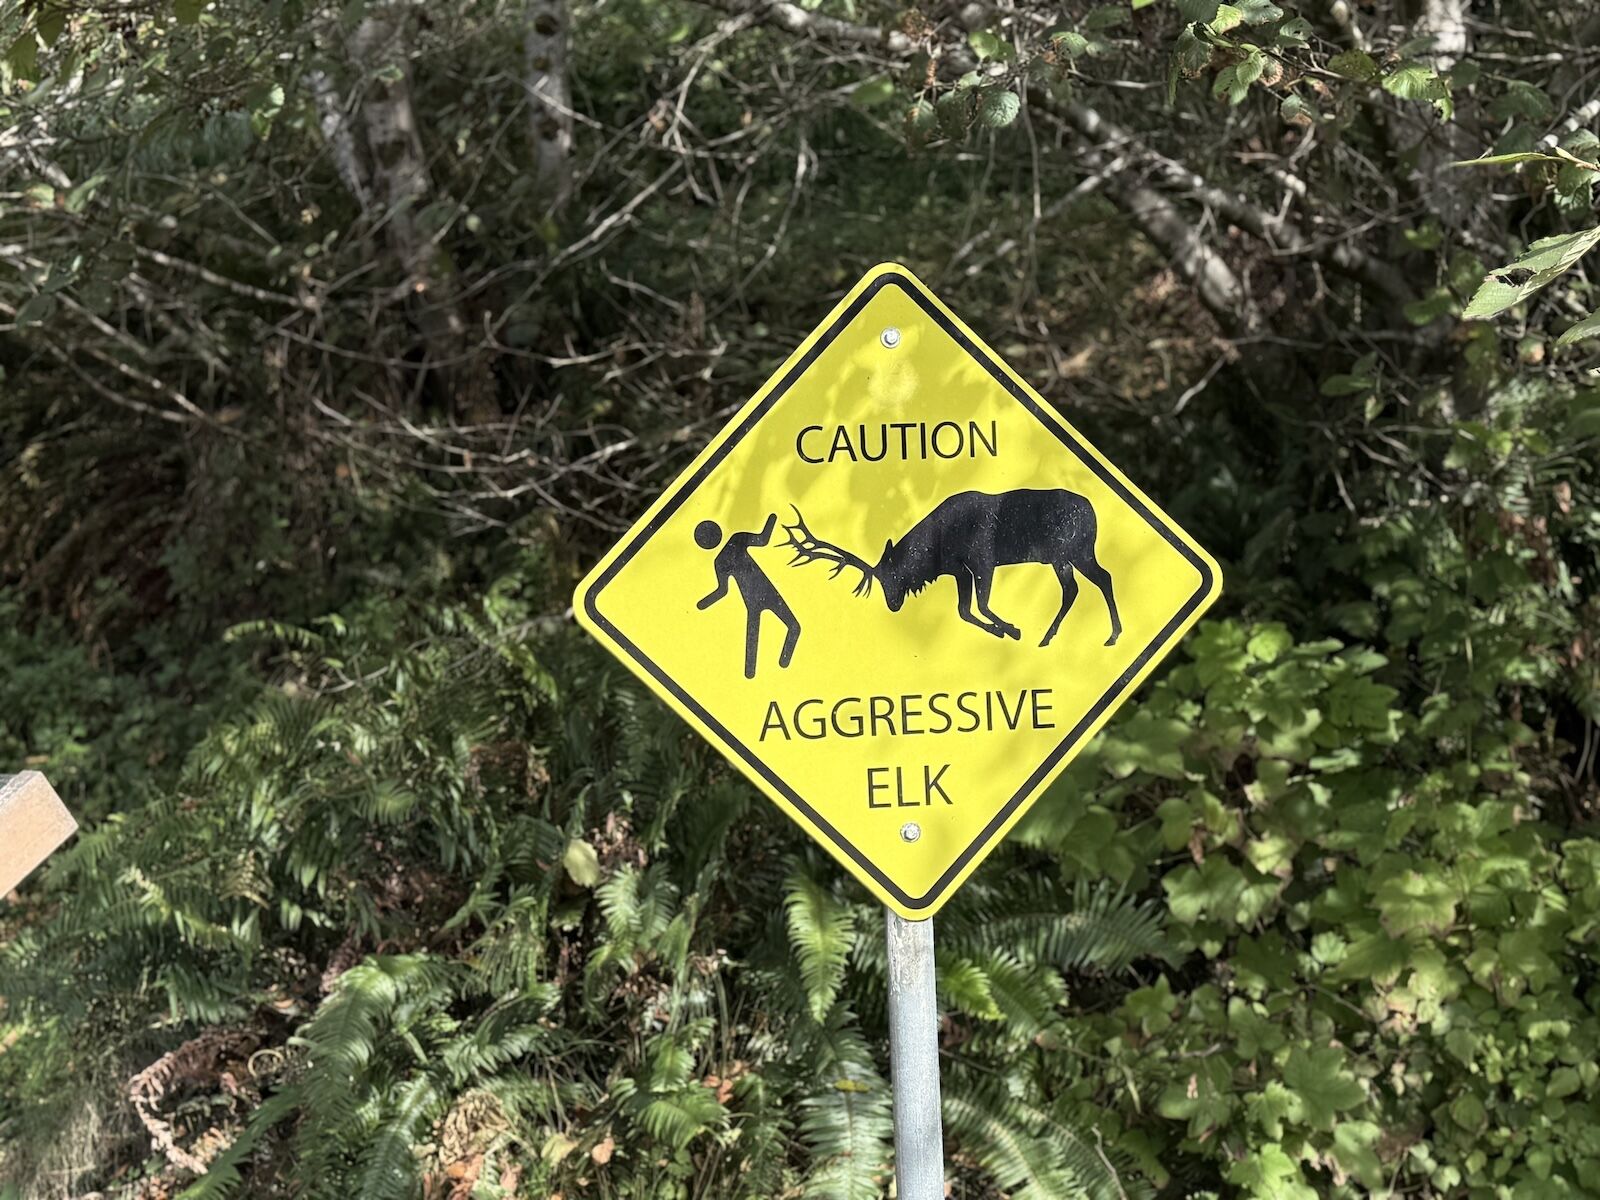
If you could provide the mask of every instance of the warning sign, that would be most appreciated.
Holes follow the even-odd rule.
[[[574,600],[579,621],[894,910],[913,920],[932,915],[1210,604],[1222,586],[1216,562],[903,268],[885,264],[865,277],[583,581]]]

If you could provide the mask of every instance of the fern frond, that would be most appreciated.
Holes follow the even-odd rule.
[[[421,1140],[423,1126],[440,1106],[440,1097],[429,1077],[417,1076],[398,1085],[393,1101],[375,1135],[366,1140],[366,1148],[362,1158],[356,1195],[359,1200],[402,1200],[417,1194],[417,1162],[413,1147]]]
[[[854,914],[848,906],[838,900],[822,885],[801,871],[790,874],[785,885],[789,940],[795,952],[812,1019],[822,1022],[832,1008],[844,978],[844,968],[854,941]]]
[[[847,1008],[841,1004],[834,1006],[826,1023],[811,1028],[803,1046],[806,1068],[814,1083],[801,1105],[800,1138],[812,1157],[805,1193],[808,1197],[845,1197],[849,1200],[876,1200],[887,1172],[893,1132],[890,1092]]]
[[[1039,1118],[1014,1100],[991,1093],[978,1097],[954,1089],[942,1099],[947,1134],[982,1164],[1002,1190],[1016,1200],[1097,1200],[1092,1183],[1070,1169],[1050,1141],[1041,1136]]]
[[[675,1150],[681,1149],[696,1137],[722,1125],[727,1112],[709,1089],[698,1085],[689,1085],[669,1094],[642,1098],[634,1113],[638,1123],[650,1136]]]
[[[939,990],[957,1010],[980,1020],[993,1021],[1000,1020],[1002,1015],[995,1002],[991,983],[983,968],[971,959],[961,956],[939,958],[936,963]]]
[[[1022,874],[968,889],[951,905],[940,926],[942,944],[960,952],[981,953],[982,946],[1007,945],[1027,961],[1051,963],[1063,971],[1117,973],[1146,958],[1168,960],[1173,953],[1163,931],[1161,906],[1154,900],[1137,900],[1109,881],[1079,884],[1070,892],[1049,880]]]

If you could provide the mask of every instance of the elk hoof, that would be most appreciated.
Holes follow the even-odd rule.
[[[1013,626],[1005,626],[1004,631],[1005,635],[1016,640],[1020,640],[1021,634],[1020,628]]]
[[[1104,645],[1108,647],[1114,646],[1117,642],[1120,635],[1120,631],[1119,633],[1113,633],[1106,641]]]

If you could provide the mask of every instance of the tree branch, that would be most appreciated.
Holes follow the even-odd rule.
[[[1057,99],[1041,86],[1029,89],[1029,100],[1043,111],[1053,113],[1095,146],[1082,152],[1085,163],[1093,170],[1105,169],[1109,148],[1128,159],[1128,172],[1112,172],[1106,183],[1106,192],[1152,242],[1161,248],[1223,326],[1235,336],[1262,332],[1267,321],[1236,271],[1197,230],[1197,224],[1181,211],[1172,197],[1191,198],[1216,211],[1280,255],[1316,261],[1350,277],[1394,305],[1409,302],[1415,294],[1399,271],[1345,239],[1314,238],[1288,219],[1269,213],[1246,197],[1218,185],[1145,145],[1138,137],[1081,102]],[[783,0],[705,0],[714,8],[750,15],[770,25],[840,47],[876,50],[893,59],[909,59],[919,46],[902,32],[861,25],[815,13]],[[939,61],[949,72],[966,72],[978,64],[965,42],[941,46]],[[1128,182],[1127,174],[1143,175],[1144,182]]]

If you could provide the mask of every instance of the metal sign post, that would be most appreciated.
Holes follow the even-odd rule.
[[[945,1194],[938,1052],[938,1014],[936,997],[933,920],[908,921],[886,908],[891,1080],[895,1143],[895,1165],[898,1200],[942,1200]]]

